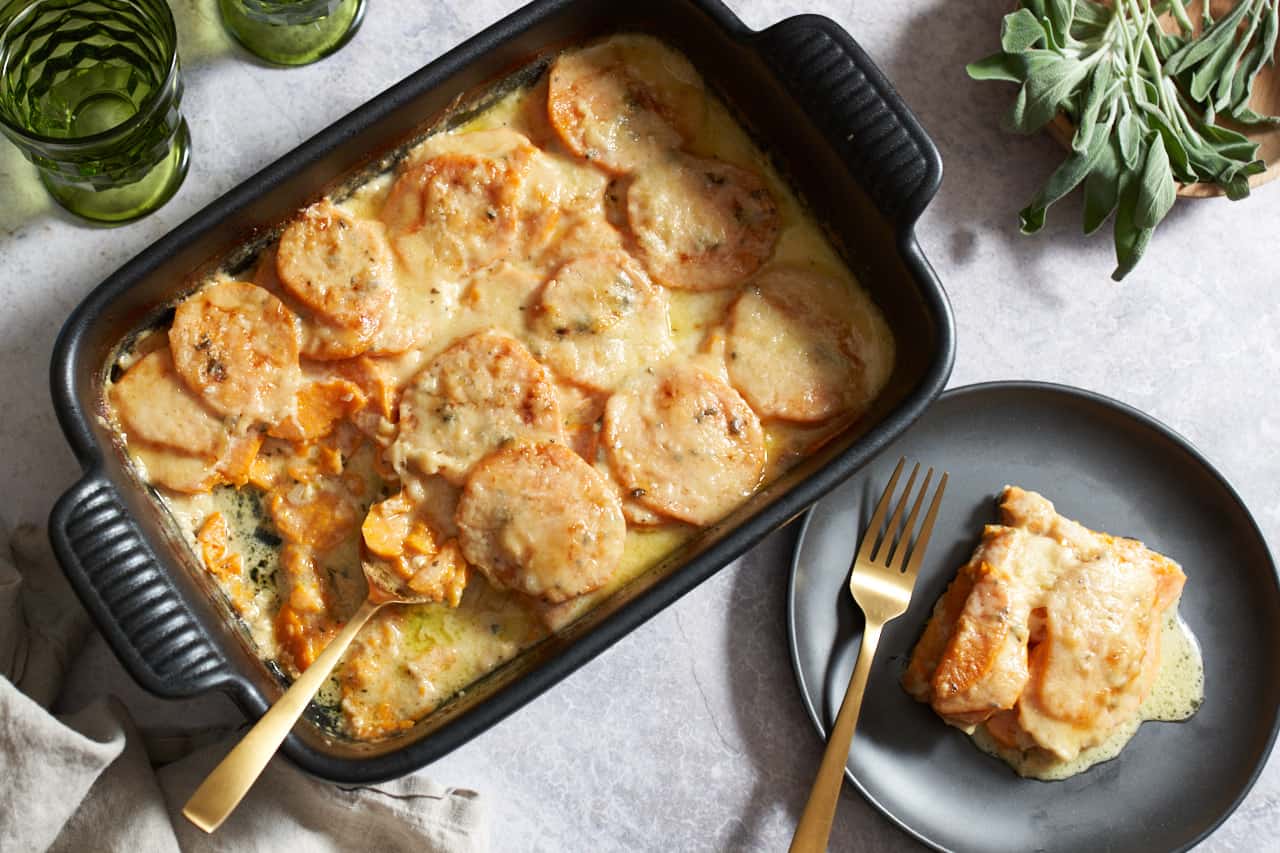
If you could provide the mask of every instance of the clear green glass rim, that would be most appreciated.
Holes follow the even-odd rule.
[[[232,26],[227,23],[225,16],[220,14],[224,30],[241,47],[260,60],[270,65],[283,68],[299,67],[317,62],[332,55],[345,46],[352,40],[362,26],[367,9],[367,0],[355,0],[355,11],[347,28],[336,41],[316,54],[297,59],[283,59],[263,51],[261,47],[254,45],[251,40],[243,36]]]
[[[138,111],[120,124],[98,133],[81,137],[48,137],[12,123],[0,112],[0,123],[7,133],[26,141],[53,149],[74,150],[81,147],[107,143],[115,139],[123,139],[140,126],[152,120],[158,107],[171,96],[174,78],[178,73],[178,58],[176,25],[167,2],[154,3],[154,8],[159,12],[168,48],[168,67],[163,84],[151,93]],[[34,4],[25,8],[5,22],[0,34],[0,45],[4,44],[11,28],[34,8]]]

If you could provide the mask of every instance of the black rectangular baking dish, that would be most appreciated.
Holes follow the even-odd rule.
[[[889,83],[847,33],[831,20],[814,16],[793,17],[760,32],[752,31],[717,0],[654,0],[643,4],[593,0],[537,0],[451,51],[333,125],[205,208],[101,283],[70,316],[55,346],[51,375],[52,395],[62,427],[86,474],[56,505],[49,521],[52,544],[70,580],[123,664],[143,686],[162,697],[184,697],[214,689],[226,690],[250,718],[258,718],[283,689],[280,679],[256,658],[212,585],[166,515],[128,467],[100,413],[104,373],[119,342],[164,311],[199,270],[269,235],[291,214],[424,132],[475,104],[466,98],[567,46],[618,31],[648,31],[685,52],[805,200],[883,310],[898,340],[898,363],[888,388],[868,416],[715,527],[598,606],[593,612],[474,685],[400,737],[368,745],[333,737],[314,721],[296,727],[283,749],[300,767],[316,775],[348,784],[381,780],[419,769],[504,718],[575,670],[831,490],[908,426],[944,388],[954,358],[954,329],[947,298],[914,238],[914,224],[939,187],[942,166],[936,149]]]

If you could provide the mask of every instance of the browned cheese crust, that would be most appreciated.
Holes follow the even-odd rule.
[[[566,148],[612,174],[630,172],[693,137],[705,117],[705,96],[700,77],[686,59],[648,36],[622,36],[586,49],[561,55],[551,67],[548,106],[549,119]]]
[[[214,411],[251,422],[275,424],[289,412],[300,377],[298,338],[294,315],[276,298],[258,286],[242,282],[226,281],[198,291],[178,305],[169,336],[175,367],[186,383]]]
[[[399,432],[392,448],[392,458],[399,467],[410,465],[422,474],[439,474],[454,483],[461,483],[474,464],[494,449],[516,440],[548,440],[564,443],[558,399],[549,373],[518,340],[495,331],[485,331],[467,337],[450,346],[418,374],[401,399]]]
[[[763,475],[766,457],[763,431],[757,416],[733,388],[698,367],[682,366],[644,375],[611,397],[605,409],[604,440],[611,468],[622,483],[628,495],[657,512],[702,526],[720,519],[756,489]]]
[[[618,496],[602,475],[562,444],[519,444],[493,453],[477,466],[465,484],[456,515],[463,555],[493,582],[554,604],[604,586],[622,558],[626,527]]]

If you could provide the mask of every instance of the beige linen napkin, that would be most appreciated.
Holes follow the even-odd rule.
[[[61,574],[41,532],[30,526],[20,528],[11,539],[12,562],[0,554],[0,849],[7,851],[83,851],[87,850],[164,851],[331,851],[362,849],[471,853],[489,849],[483,802],[474,791],[444,788],[418,775],[375,786],[342,788],[307,777],[280,758],[274,760],[234,815],[213,836],[202,833],[180,815],[184,801],[235,741],[235,734],[154,770],[144,741],[123,704],[111,697],[99,698],[75,713],[55,717],[46,710],[56,697],[65,673],[89,630],[88,618]],[[152,751],[168,761],[176,738],[168,737]]]

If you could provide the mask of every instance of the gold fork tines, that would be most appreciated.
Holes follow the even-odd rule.
[[[920,469],[918,462],[913,468],[887,527],[884,522],[907,459],[901,458],[898,463],[876,507],[855,558],[849,582],[850,593],[865,615],[865,625],[857,662],[806,805],[791,844],[791,853],[820,853],[826,849],[851,742],[856,727],[870,669],[884,624],[906,612],[949,476],[943,471],[918,535],[913,532],[935,472],[929,468],[918,491],[912,492]],[[904,524],[901,517],[910,502],[911,508]]]

